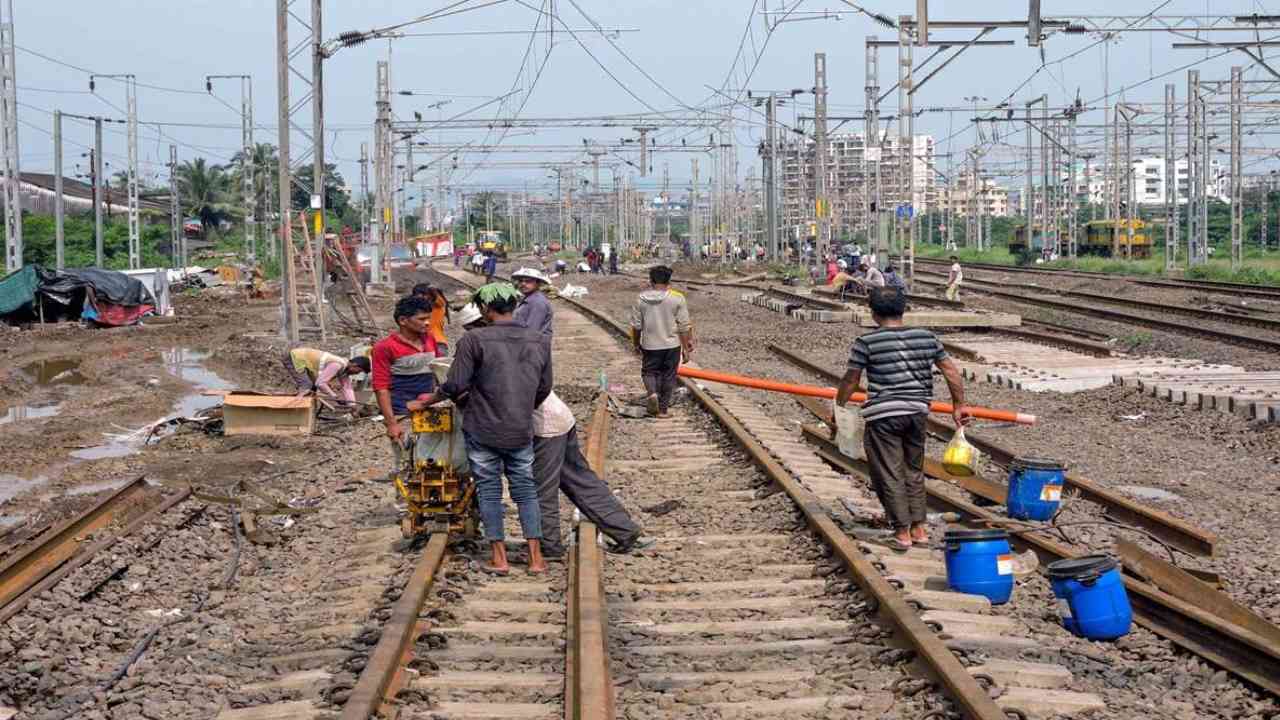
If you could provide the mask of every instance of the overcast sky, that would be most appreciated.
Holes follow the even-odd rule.
[[[29,50],[94,73],[136,73],[140,83],[173,89],[140,88],[138,106],[143,122],[186,123],[227,127],[142,126],[140,155],[144,178],[163,182],[170,141],[178,144],[181,160],[201,155],[225,163],[239,146],[239,85],[221,80],[214,91],[235,110],[204,94],[204,75],[245,73],[253,75],[258,141],[276,142],[275,0],[56,0],[45,2],[18,0],[15,21],[23,170],[52,169],[51,110],[123,117],[124,86],[105,80],[89,95],[87,73],[36,56]],[[562,30],[522,115],[540,117],[675,110],[678,102],[696,106],[724,82],[753,6],[753,0],[575,0],[602,27],[632,29],[613,42],[657,82],[648,80],[590,25],[569,0],[557,0],[556,9],[577,38]],[[359,146],[372,138],[376,62],[391,53],[393,88],[441,94],[437,97],[394,97],[395,115],[407,120],[437,100],[453,101],[439,111],[452,115],[510,90],[536,20],[538,0],[509,0],[499,5],[407,28],[405,32],[518,31],[524,34],[419,37],[369,43],[340,51],[326,63],[326,116],[330,154],[350,184],[358,183]],[[990,37],[1017,40],[1016,47],[972,48],[917,93],[916,108],[966,105],[963,97],[984,96],[994,103],[1012,95],[1015,105],[1046,92],[1054,104],[1100,101],[1103,94],[1103,46],[1089,35],[1055,36],[1043,48],[1048,67],[1040,72],[1041,50],[1027,47],[1022,30],[1005,29]],[[811,88],[814,51],[827,53],[830,114],[861,115],[864,103],[864,38],[873,32],[888,40],[896,34],[861,15],[848,13],[837,20],[818,19],[782,24],[771,37],[749,86],[756,89]],[[1165,82],[1175,83],[1180,100],[1186,96],[1186,70],[1151,78],[1205,57],[1205,51],[1170,49],[1174,37],[1164,33],[1130,33],[1110,46],[1110,89],[1131,102],[1162,102]],[[325,1],[324,35],[397,23],[447,5],[447,1],[365,0],[354,2]],[[1117,12],[1139,15],[1160,7],[1159,15],[1207,13],[1206,0],[1043,1],[1046,18]],[[1026,19],[1024,0],[932,1],[932,19]],[[508,137],[507,142],[523,144],[580,144],[584,138],[617,143],[622,129],[577,129]],[[551,184],[544,169],[497,168],[466,174],[467,184]],[[917,118],[916,132],[933,134],[947,153],[946,137],[969,127],[970,113],[930,112]],[[759,126],[738,124],[739,176],[758,166]],[[66,121],[68,176],[91,140],[91,125]],[[1213,0],[1212,11],[1220,14],[1280,13],[1280,3]],[[123,125],[111,125],[105,140],[111,172],[125,167],[126,142]],[[666,154],[652,160],[657,177],[669,162],[673,184],[688,180],[690,154]],[[1205,79],[1225,79],[1232,64],[1251,65],[1240,53],[1199,65]],[[893,16],[915,11],[912,0],[866,0],[861,6]],[[896,80],[897,49],[881,50],[881,86],[887,90]],[[839,0],[803,0],[800,11],[850,9]],[[478,140],[484,133],[429,134],[431,142]],[[747,54],[764,39],[763,20],[757,14]],[[958,157],[973,139],[972,129],[958,136],[950,148]],[[884,114],[896,112],[896,92],[884,101]],[[934,32],[934,37],[970,37],[959,30]],[[794,109],[781,112],[781,121],[794,125]],[[917,65],[934,50],[915,48]],[[511,159],[563,159],[545,154]],[[1274,144],[1271,137],[1258,137],[1253,145]],[[804,114],[812,96],[798,98]],[[493,104],[471,117],[494,113]],[[1085,49],[1062,64],[1053,61]],[[1101,120],[1100,108],[1085,120]],[[1267,77],[1251,67],[1249,77]],[[860,121],[844,129],[861,131]]]

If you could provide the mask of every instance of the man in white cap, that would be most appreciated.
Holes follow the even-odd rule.
[[[553,309],[543,290],[551,281],[540,269],[524,267],[512,273],[512,279],[523,298],[516,310],[514,317],[517,324],[539,331],[543,337],[549,340],[553,333]]]

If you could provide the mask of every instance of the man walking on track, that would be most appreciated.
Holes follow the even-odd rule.
[[[902,319],[906,305],[906,295],[896,288],[872,288],[869,303],[878,329],[857,338],[852,346],[847,370],[837,390],[836,405],[844,406],[866,372],[868,398],[860,412],[865,423],[864,442],[872,483],[894,532],[894,548],[905,552],[913,543],[928,544],[925,484],[922,476],[927,420],[933,389],[932,367],[937,366],[944,376],[954,406],[953,417],[958,427],[967,424],[971,418],[965,405],[961,372],[945,351],[937,337],[928,329],[904,327]]]
[[[534,413],[534,474],[537,482],[543,537],[543,551],[549,557],[561,557],[564,552],[560,531],[559,494],[562,490],[570,501],[613,542],[605,548],[608,552],[624,554],[651,546],[654,540],[642,537],[641,531],[605,482],[592,470],[583,454],[576,432],[576,420],[570,408],[553,391]]]
[[[676,383],[677,371],[682,358],[687,361],[694,349],[692,328],[685,295],[669,287],[672,272],[671,268],[659,265],[649,269],[651,289],[641,293],[632,311],[631,333],[634,346],[642,355],[642,376],[647,392],[646,405],[650,416],[667,417]]]
[[[946,299],[953,302],[958,300],[958,294],[963,278],[962,269],[957,256],[950,256],[952,263],[949,271],[945,293]]]

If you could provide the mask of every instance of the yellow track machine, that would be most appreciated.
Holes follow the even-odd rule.
[[[469,471],[459,412],[452,403],[446,402],[411,414],[411,435],[395,480],[396,487],[407,504],[407,512],[401,522],[402,533],[407,539],[420,534],[449,533],[472,539],[478,536],[479,517],[475,486]]]

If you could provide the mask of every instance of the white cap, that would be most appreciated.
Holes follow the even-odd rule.
[[[468,303],[460,310],[457,316],[458,320],[464,327],[482,319],[482,314],[477,306],[473,303]]]
[[[549,284],[551,281],[540,269],[524,267],[517,270],[510,275],[513,280],[523,277],[540,281]]]

